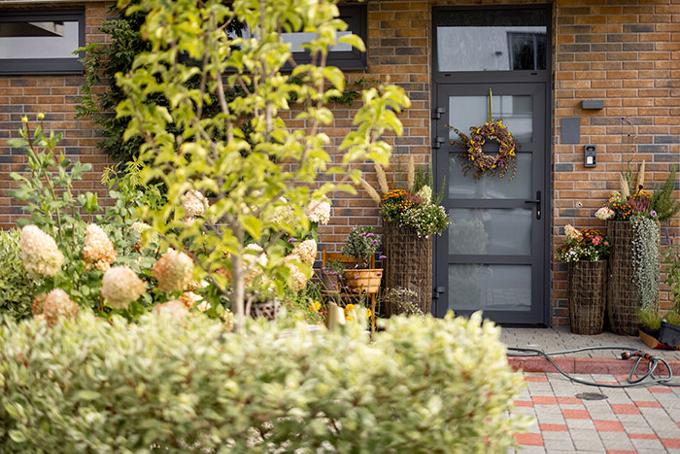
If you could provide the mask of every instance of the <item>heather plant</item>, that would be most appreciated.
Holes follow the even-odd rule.
[[[126,139],[141,138],[140,159],[146,165],[141,173],[144,181],[161,181],[166,189],[167,202],[160,209],[148,208],[144,214],[165,244],[191,255],[202,274],[232,303],[238,328],[243,326],[246,303],[300,289],[311,274],[311,267],[289,251],[288,238],[308,239],[313,229],[306,212],[313,202],[327,201],[326,194],[339,190],[353,192],[361,172],[352,165],[367,160],[387,164],[391,148],[381,137],[385,133],[402,133],[402,126],[396,115],[410,103],[401,88],[389,85],[368,88],[362,92],[362,102],[353,119],[354,129],[341,140],[341,162],[332,162],[326,148],[331,142],[323,128],[333,123],[333,113],[326,105],[342,93],[346,82],[341,70],[325,65],[329,48],[341,42],[363,51],[365,46],[355,34],[340,35],[347,25],[338,18],[338,8],[333,1],[292,0],[288,2],[239,0],[229,4],[219,0],[166,2],[161,0],[119,1],[129,14],[142,14],[146,18],[141,32],[148,40],[150,51],[136,56],[131,72],[118,75],[117,81],[127,98],[117,106],[118,117],[129,119]],[[281,34],[285,32],[310,31],[313,35],[303,46],[310,58],[310,63],[298,64]],[[201,193],[209,202],[199,216],[192,216],[185,200],[189,194]],[[248,33],[225,33],[231,25],[238,22]],[[229,99],[225,94],[239,88],[240,95]],[[286,118],[296,119],[295,128],[288,124]]]
[[[377,233],[375,228],[371,226],[363,226],[353,229],[349,234],[343,247],[343,254],[352,257],[358,261],[361,267],[368,268],[371,258],[374,257],[380,248],[382,243],[381,235]]]
[[[499,329],[478,314],[467,318],[395,317],[370,341],[359,323],[349,323],[340,331],[310,330],[306,324],[251,322],[244,333],[229,332],[221,323],[195,315],[176,319],[168,309],[157,316],[144,316],[135,326],[118,317],[106,322],[86,312],[74,320],[65,320],[51,328],[41,321],[0,324],[0,443],[3,451],[17,453],[52,452],[323,452],[506,453],[513,443],[513,434],[525,427],[526,417],[510,413],[513,400],[524,386],[521,374],[511,370],[499,339]]]

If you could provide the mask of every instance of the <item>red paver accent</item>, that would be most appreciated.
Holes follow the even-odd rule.
[[[672,390],[668,387],[649,387],[648,390],[653,393],[672,393]]]
[[[540,424],[539,426],[541,431],[544,432],[564,432],[568,431],[568,429],[566,425],[560,424]]]
[[[517,400],[513,402],[513,405],[517,407],[532,407],[534,406],[533,402],[529,401],[519,400]]]
[[[611,404],[612,411],[616,414],[640,414],[640,411],[636,405],[632,404]]]
[[[548,382],[548,378],[545,376],[525,376],[524,378],[526,382]]]
[[[562,412],[564,418],[569,419],[590,419],[590,416],[587,410],[569,409],[563,409]]]
[[[573,397],[557,397],[557,400],[559,404],[582,404],[584,400]]]
[[[514,434],[514,437],[517,444],[527,446],[543,446],[544,444],[541,434],[533,433],[525,433],[523,434]]]
[[[656,440],[657,438],[656,434],[641,434],[631,433],[627,436],[631,439],[651,439]]]
[[[557,400],[555,397],[551,396],[532,396],[532,400],[534,404],[556,405],[557,404]]]
[[[620,422],[616,421],[594,420],[593,421],[595,428],[598,432],[623,432],[625,431],[623,426]]]
[[[669,449],[673,449],[680,448],[680,439],[676,438],[661,438],[661,441],[664,447]]]
[[[591,358],[567,357],[565,358],[554,358],[555,362],[567,373],[584,373],[588,374],[597,373],[602,373],[615,375],[620,382],[625,382],[626,378],[632,367],[632,361],[626,361],[614,358]],[[530,357],[510,357],[508,360],[511,366],[516,370],[522,370],[526,372],[547,372],[551,373],[556,372],[555,368],[544,358]],[[674,360],[669,362],[673,371],[674,375],[680,375],[680,361]],[[642,361],[640,367],[644,371],[646,364]],[[670,392],[668,391],[658,391],[661,392]]]
[[[663,406],[657,401],[636,401],[635,404],[640,408],[660,408]]]

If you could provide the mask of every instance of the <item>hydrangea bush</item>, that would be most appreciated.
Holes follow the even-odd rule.
[[[312,331],[302,324],[289,329],[273,323],[254,323],[243,333],[227,332],[222,324],[203,317],[185,317],[179,320],[165,313],[159,317],[145,317],[135,326],[115,317],[109,323],[84,312],[77,320],[67,320],[50,329],[42,321],[0,325],[0,443],[7,452],[311,452],[426,452],[505,453],[526,420],[508,414],[513,400],[524,385],[521,374],[512,372],[499,339],[499,329],[477,315],[469,318],[393,317],[371,342],[355,322],[338,332]]]

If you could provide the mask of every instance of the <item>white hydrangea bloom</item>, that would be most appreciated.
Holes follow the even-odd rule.
[[[42,314],[47,322],[48,326],[54,326],[61,318],[75,318],[79,312],[79,308],[77,304],[72,301],[67,293],[61,289],[57,288],[52,290],[46,296],[42,308]]]
[[[193,189],[188,191],[182,196],[180,201],[181,205],[184,210],[185,218],[188,219],[192,219],[196,217],[200,217],[204,215],[209,206],[209,200],[199,191]]]
[[[260,245],[252,243],[245,247],[243,257],[245,280],[246,283],[250,283],[263,272],[269,262],[266,253]]]
[[[604,220],[608,220],[614,217],[615,216],[615,212],[611,209],[608,207],[602,207],[595,212],[595,216],[597,219]]]
[[[296,262],[300,260],[298,256],[294,255],[289,255],[286,259],[286,265],[289,270],[290,274],[288,281],[289,287],[294,291],[300,291],[306,287],[308,280],[307,275],[300,269],[300,265]]]
[[[201,312],[207,312],[211,307],[210,303],[209,302],[204,300],[197,305],[197,309]]]
[[[34,225],[27,225],[22,229],[19,242],[20,248],[20,258],[26,270],[30,273],[34,275],[46,277],[51,277],[57,274],[60,270],[64,260],[64,256],[59,250],[56,243],[53,238],[38,227]]]
[[[331,204],[326,200],[312,200],[307,208],[306,213],[310,221],[311,222],[323,225],[325,225],[330,221],[331,211]]]
[[[203,297],[191,291],[187,291],[182,294],[178,299],[189,309],[190,309],[199,302],[203,301]]]
[[[142,235],[145,231],[151,228],[152,227],[148,224],[140,221],[135,221],[131,226],[131,230],[138,235]]]
[[[189,314],[189,311],[183,302],[175,299],[176,300],[171,300],[161,304],[156,305],[153,310],[155,314],[159,315],[168,316],[179,319],[183,318]]]
[[[184,291],[193,283],[193,260],[187,255],[181,252],[178,252],[173,249],[169,249],[166,253],[161,256],[153,267],[153,274],[158,282],[158,289],[164,292],[175,291]]]
[[[308,239],[296,245],[291,254],[298,256],[302,262],[309,265],[313,265],[317,255],[317,245],[316,241],[312,239]]]
[[[124,309],[131,303],[140,298],[145,291],[145,283],[137,276],[135,272],[126,266],[117,266],[108,269],[105,273],[102,280],[101,294],[108,305],[115,309]]]
[[[110,265],[116,260],[116,252],[113,245],[108,236],[100,227],[95,224],[89,224],[86,230],[85,239],[85,244],[83,250],[83,258],[85,262],[94,266],[101,271],[105,271],[109,269]]]

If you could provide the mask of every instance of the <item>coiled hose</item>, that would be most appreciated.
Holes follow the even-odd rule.
[[[552,352],[549,353],[539,349],[531,348],[509,347],[507,355],[511,357],[543,357],[563,376],[573,382],[585,385],[607,388],[625,388],[655,385],[678,387],[680,383],[670,383],[673,379],[673,372],[667,360],[652,355],[635,348],[612,346],[602,346],[600,347],[590,347]],[[625,383],[615,384],[599,383],[578,378],[571,375],[563,370],[552,357],[590,351],[622,351],[620,356],[622,360],[634,359],[635,360]],[[647,360],[647,370],[641,369],[642,359]],[[657,370],[661,365],[668,372],[659,374]]]

